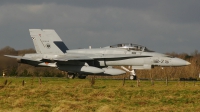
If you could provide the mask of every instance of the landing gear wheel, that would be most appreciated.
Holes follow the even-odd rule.
[[[70,79],[74,79],[75,78],[75,74],[69,74],[66,76]]]
[[[133,80],[137,80],[137,75],[136,77],[135,75]]]
[[[87,77],[83,75],[82,75],[77,77],[80,79],[85,79]]]
[[[130,75],[130,80],[134,80],[134,75]]]
[[[130,80],[137,80],[137,76],[135,75],[130,75]]]

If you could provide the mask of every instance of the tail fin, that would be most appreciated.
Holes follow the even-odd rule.
[[[37,29],[29,29],[30,35],[32,37],[35,48],[37,53],[42,54],[63,54],[67,52],[65,51],[69,49],[67,47],[64,43],[55,31],[56,30],[48,29],[43,29],[45,30]]]

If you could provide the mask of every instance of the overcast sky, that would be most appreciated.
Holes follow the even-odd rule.
[[[152,50],[164,53],[168,52],[191,53],[195,50],[200,50],[200,0],[55,0],[36,0],[32,1],[24,0],[0,0],[0,48],[7,46],[13,47],[18,50],[21,49],[34,48],[31,38],[29,34],[29,29],[55,29],[58,34],[70,49],[83,48],[88,48],[88,46],[97,47],[102,47],[119,43],[136,43],[147,47]]]

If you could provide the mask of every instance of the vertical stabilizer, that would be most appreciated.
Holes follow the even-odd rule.
[[[42,54],[62,54],[66,53],[66,50],[68,50],[67,46],[66,46],[58,35],[55,31],[56,30],[48,29],[43,29],[45,30],[37,29],[29,29],[30,35],[33,40],[33,41],[35,48],[36,52]]]

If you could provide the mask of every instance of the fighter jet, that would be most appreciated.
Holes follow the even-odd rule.
[[[69,50],[65,44],[58,35],[53,29],[29,29],[31,38],[32,38],[35,47],[36,53],[28,54],[23,55],[25,56],[20,56],[4,55],[12,58],[17,58],[19,63],[27,64],[38,67],[42,66],[45,67],[53,67],[59,69],[59,70],[68,72],[68,77],[73,78],[76,76],[83,79],[90,75],[108,75],[112,76],[124,74],[125,71],[132,72],[135,76],[134,69],[150,69],[156,66],[163,66],[161,67],[170,66],[172,67],[177,66],[185,66],[191,64],[184,60],[150,50],[147,47],[135,44],[130,43],[118,44],[100,48],[96,48],[80,49]],[[123,69],[116,69],[111,66],[121,66]],[[125,68],[124,66],[131,66],[131,71]]]

